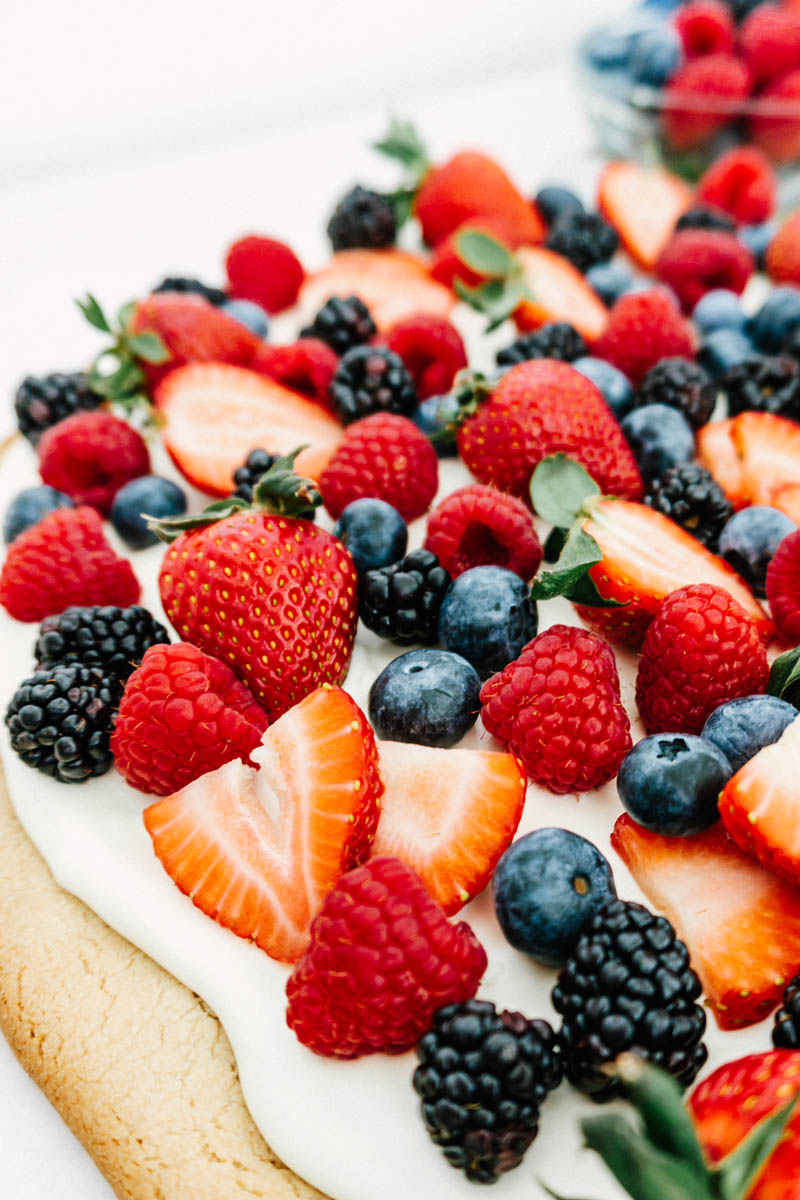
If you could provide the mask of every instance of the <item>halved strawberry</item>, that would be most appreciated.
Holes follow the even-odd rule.
[[[736,510],[747,506],[750,502],[745,486],[743,462],[739,455],[734,437],[735,418],[709,422],[699,430],[696,437],[696,445],[699,461],[712,475]]]
[[[687,944],[691,959],[720,1028],[729,1030],[760,1021],[779,1004],[785,985],[800,969],[800,892],[770,873],[737,847],[719,823],[703,833],[691,837],[674,838],[645,831],[626,814],[618,818],[610,841],[649,901],[674,924],[679,937]]]
[[[379,744],[380,770],[385,787],[382,810],[371,853],[397,857],[413,868],[448,915],[455,913],[485,887],[502,852],[512,840],[521,816],[525,798],[526,778],[518,760],[510,754],[464,749],[441,749],[403,743],[383,742]]]
[[[730,835],[742,849],[753,855],[766,867],[779,873],[796,885],[800,885],[800,789],[797,784],[800,767],[800,716],[786,728],[778,741],[763,748],[728,781],[719,798],[720,815]]]
[[[800,482],[782,484],[771,491],[769,504],[791,518],[800,527]]]
[[[714,555],[696,539],[667,517],[642,504],[605,497],[590,502],[590,515],[583,520],[582,527],[597,543],[603,556],[588,572],[602,598],[624,602],[626,607],[609,608],[580,606],[577,611],[586,622],[602,630],[607,636],[638,646],[664,598],[677,589],[691,584],[706,583],[725,588],[752,618],[762,638],[767,642],[773,631],[772,623],[739,575],[723,560]]]
[[[513,319],[520,330],[536,329],[546,322],[569,321],[590,343],[601,336],[608,320],[608,311],[581,274],[565,257],[544,248],[523,246],[516,253],[516,258],[522,263],[524,283],[530,298],[523,301],[513,313]]]
[[[427,266],[421,259],[402,251],[358,249],[341,251],[333,255],[327,266],[307,278],[301,290],[299,301],[303,318],[311,319],[330,297],[359,296],[368,307],[378,327],[382,330],[415,313],[429,313],[447,317],[456,301],[450,290],[432,278]]]
[[[753,504],[770,504],[772,495],[779,486],[800,483],[800,426],[794,421],[768,413],[747,411],[735,418],[733,437],[743,468],[744,488]]]
[[[342,427],[316,403],[279,384],[248,369],[216,363],[194,364],[175,370],[158,386],[154,402],[164,421],[161,435],[166,448],[179,470],[199,489],[213,495],[227,495],[233,488],[233,474],[252,449],[259,448],[282,455],[307,443],[294,465],[298,474],[318,478],[343,434]]]
[[[646,166],[633,162],[620,161],[610,163],[601,175],[598,187],[598,208],[617,230],[626,249],[639,264],[647,269],[652,268],[673,232],[678,218],[691,206],[692,190],[684,181],[663,168]]]
[[[253,939],[269,956],[288,963],[299,958],[308,943],[310,923],[342,874],[366,859],[378,819],[383,786],[378,773],[378,756],[371,728],[355,702],[339,688],[323,687],[313,692],[289,710],[265,732],[262,743],[251,755],[261,768],[257,771],[237,760],[203,776],[180,791],[144,809],[143,819],[158,858],[175,883],[202,911],[241,937]]]
[[[137,302],[129,326],[131,333],[154,332],[159,336],[169,352],[170,358],[162,364],[156,365],[143,361],[139,364],[145,372],[152,390],[174,368],[193,362],[216,362],[247,366],[263,342],[246,327],[199,295],[164,292],[154,294]]]

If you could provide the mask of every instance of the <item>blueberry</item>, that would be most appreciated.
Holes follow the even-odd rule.
[[[753,255],[759,268],[764,269],[766,252],[777,230],[777,222],[770,220],[759,224],[741,226],[737,231],[737,236],[739,240]]]
[[[528,584],[512,571],[498,566],[487,565],[470,568],[456,578],[445,595],[439,614],[438,636],[441,647],[468,659],[483,680],[499,671],[518,656],[525,645],[537,635],[538,617],[535,602],[530,599]]]
[[[633,401],[633,389],[627,377],[623,372],[604,360],[588,356],[584,356],[574,361],[571,366],[591,381],[598,388],[618,421],[630,411]]]
[[[50,512],[60,508],[75,507],[71,497],[49,486],[39,485],[22,490],[12,501],[4,519],[3,534],[5,543],[10,544],[25,530],[35,524]]]
[[[573,951],[582,927],[606,901],[617,895],[610,864],[592,842],[561,828],[543,828],[519,838],[502,854],[495,871],[492,886],[496,916],[505,936],[512,946],[530,955],[538,962],[551,967],[561,966]]]
[[[124,542],[133,549],[142,549],[156,544],[158,539],[147,527],[144,516],[165,517],[178,516],[186,512],[187,504],[186,496],[180,487],[171,481],[156,475],[146,475],[133,480],[122,487],[115,495],[110,516],[115,529]]]
[[[258,337],[263,338],[267,337],[269,326],[268,315],[262,307],[253,301],[242,299],[232,299],[224,302],[221,306],[221,310],[247,328]]]
[[[748,336],[742,331],[726,328],[719,328],[705,335],[696,356],[699,364],[713,377],[717,377],[730,368],[739,365],[753,355],[754,347]]]
[[[476,721],[480,708],[480,680],[476,671],[465,659],[453,653],[435,649],[419,649],[403,654],[389,663],[377,677],[370,688],[368,702],[369,718],[379,738],[432,746],[449,747],[458,743]]]
[[[748,323],[747,332],[758,349],[767,354],[774,354],[780,351],[789,334],[800,326],[800,289],[789,285],[774,287],[768,298]]]
[[[600,72],[623,71],[628,67],[636,35],[629,32],[621,33],[608,30],[600,30],[590,37],[586,45],[586,54],[592,66]]]
[[[707,292],[698,302],[692,314],[692,319],[703,336],[720,329],[743,331],[746,319],[739,296],[727,289],[719,288]]]
[[[535,203],[538,211],[546,225],[551,226],[563,213],[574,211],[581,212],[585,210],[581,199],[567,188],[556,185],[550,185],[540,188],[535,197]]]
[[[733,773],[731,765],[724,753],[715,745],[696,735],[662,733],[643,738],[626,756],[619,771],[617,786],[622,804],[638,824],[659,834],[680,837],[696,834],[714,824],[718,818],[717,800],[719,793]]]
[[[681,63],[683,56],[681,40],[675,31],[667,25],[644,31],[636,40],[631,55],[629,68],[631,76],[635,82],[656,88],[660,88],[674,75]]]
[[[455,394],[447,393],[429,397],[420,403],[411,415],[411,419],[432,443],[439,457],[454,457],[457,452],[455,432],[448,432],[449,428],[453,430],[457,429],[460,406]]]
[[[345,507],[334,527],[333,532],[349,550],[358,573],[387,566],[398,561],[406,554],[408,531],[405,521],[395,508],[383,500],[375,498],[363,498],[353,501]]]
[[[658,403],[643,406],[632,411],[621,422],[621,427],[637,461],[643,478],[647,483],[663,474],[669,467],[692,461],[695,446],[693,431],[683,414],[673,407]]]
[[[798,710],[786,701],[767,694],[759,694],[735,699],[722,704],[708,717],[701,733],[701,737],[717,746],[726,756],[734,772],[738,770],[761,749],[776,742],[790,723],[798,717]]]
[[[587,282],[607,307],[611,307],[622,294],[629,288],[632,281],[630,270],[621,262],[612,260],[604,263],[599,263],[590,268],[586,273],[585,278]]]
[[[767,568],[780,543],[788,534],[796,531],[797,527],[788,516],[774,508],[754,505],[735,513],[725,525],[720,536],[718,552],[744,579],[756,595],[764,597]]]

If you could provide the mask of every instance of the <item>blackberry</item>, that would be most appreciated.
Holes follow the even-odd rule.
[[[335,351],[338,355],[342,355],[354,347],[367,343],[377,331],[372,317],[368,309],[361,299],[355,296],[345,298],[331,297],[319,311],[310,325],[301,331],[300,337],[312,337],[323,341]]]
[[[329,395],[336,414],[345,425],[377,412],[390,412],[407,416],[416,408],[418,399],[415,385],[401,358],[393,352],[383,347],[357,346],[347,352],[339,362],[330,385]]]
[[[116,692],[120,693],[127,678],[140,663],[145,652],[151,645],[170,642],[168,631],[144,607],[133,605],[126,608],[111,606],[73,606],[56,615],[48,617],[42,622],[34,649],[37,669],[48,670],[71,663],[101,670],[110,686],[112,681],[117,685]]]
[[[670,357],[663,359],[648,371],[635,393],[634,408],[656,403],[665,404],[680,411],[694,429],[698,429],[710,419],[716,403],[717,389],[704,368],[688,359],[680,357]]]
[[[624,1051],[632,1051],[672,1074],[683,1087],[691,1083],[706,1060],[708,1051],[701,1040],[706,1026],[705,1012],[696,1002],[702,992],[700,982],[690,966],[688,950],[666,918],[653,915],[642,905],[615,899],[605,904],[586,924],[574,952],[560,972],[552,996],[553,1006],[564,1017],[559,1035],[566,1076],[574,1086],[597,1102],[604,1102],[623,1094],[619,1081],[603,1069]]]
[[[670,518],[695,537],[713,552],[717,552],[719,537],[723,528],[733,513],[733,507],[718,484],[707,469],[692,463],[683,463],[670,468],[650,484],[645,500],[650,507]]]
[[[796,1050],[800,1049],[800,974],[796,974],[787,986],[784,992],[781,1006],[775,1015],[772,1037],[773,1045],[778,1048]]]
[[[393,245],[396,237],[396,223],[394,211],[387,198],[371,190],[356,185],[338,203],[328,223],[327,233],[334,251],[352,248],[383,248]]]
[[[214,306],[220,306],[228,300],[228,294],[222,289],[209,286],[194,278],[180,277],[166,277],[156,286],[152,289],[152,293],[171,292],[186,294],[196,294],[201,296]]]
[[[800,420],[800,364],[789,357],[776,357],[753,355],[743,362],[723,372],[718,381],[718,386],[727,399],[729,414],[733,416],[749,410],[768,412],[795,420]]]
[[[543,325],[535,331],[524,334],[517,338],[508,346],[497,352],[496,359],[498,366],[510,367],[525,361],[543,358],[554,359],[569,363],[588,354],[586,343],[579,332],[567,322],[552,322]]]
[[[249,453],[243,465],[237,468],[234,473],[233,480],[236,486],[231,495],[245,500],[248,504],[252,503],[255,486],[263,474],[267,472],[277,460],[277,456],[269,454],[265,449],[256,448]]]
[[[361,577],[359,587],[359,614],[366,627],[382,637],[399,641],[436,642],[439,611],[445,594],[451,582],[451,576],[440,564],[435,554],[425,549],[418,549],[410,553],[397,563],[367,572]]]
[[[688,229],[698,229],[724,231],[732,233],[736,231],[736,222],[727,214],[715,208],[698,205],[689,209],[678,218],[675,227],[676,232]]]
[[[594,265],[611,259],[619,247],[619,234],[600,214],[571,210],[562,213],[550,229],[545,244],[547,248],[562,255],[575,265],[579,271],[585,272]]]
[[[420,1060],[413,1077],[413,1087],[421,1098],[422,1117],[433,1143],[440,1146],[450,1166],[463,1171],[469,1181],[488,1184],[519,1165],[538,1132],[539,1110],[548,1093],[561,1083],[563,1071],[554,1031],[545,1020],[530,1020],[518,1012],[498,1012],[493,1003],[475,1000],[444,1006],[435,1014],[432,1029],[420,1041],[416,1051]]]
[[[5,716],[12,747],[26,764],[65,783],[79,783],[92,776],[104,774],[113,763],[109,743],[114,711],[114,681],[99,669],[73,663],[38,670],[21,684],[10,701]]]
[[[77,412],[94,410],[104,402],[104,398],[90,389],[87,376],[83,372],[69,373],[55,372],[42,377],[26,377],[19,386],[15,396],[14,405],[19,430],[33,445],[37,444],[42,434],[53,425]]]
[[[780,351],[781,355],[789,357],[796,361],[800,361],[800,325],[790,331]]]

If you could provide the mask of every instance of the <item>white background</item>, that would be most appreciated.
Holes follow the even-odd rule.
[[[585,132],[567,81],[569,47],[580,29],[623,7],[621,0],[496,0],[490,5],[438,0],[308,2],[202,4],[200,0],[122,5],[74,2],[18,4],[5,16],[0,63],[0,293],[0,384],[7,395],[21,374],[69,366],[85,358],[92,341],[70,312],[70,296],[89,285],[115,299],[163,274],[192,269],[210,280],[222,246],[259,212],[256,228],[293,237],[292,211],[301,225],[322,224],[333,188],[371,179],[362,141],[380,131],[387,112],[410,113],[441,142],[441,154],[468,143],[494,151],[528,186],[557,178],[573,166]],[[11,1200],[109,1200],[110,1189],[0,1039],[0,1195]],[[0,429],[8,423],[6,402],[0,399]]]

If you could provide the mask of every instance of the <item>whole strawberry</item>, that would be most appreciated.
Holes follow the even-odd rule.
[[[597,788],[613,779],[632,744],[628,717],[620,699],[619,680],[613,652],[602,637],[582,629],[557,624],[530,641],[517,659],[485,683],[481,692],[483,726],[521,760],[531,780],[555,793],[582,792]]]
[[[115,495],[125,483],[149,472],[150,462],[147,447],[140,434],[124,421],[105,411],[77,412],[46,431],[39,442],[38,450],[40,475],[44,482],[73,498],[77,503],[89,505],[108,515]]]
[[[405,417],[390,413],[376,413],[350,425],[320,477],[320,489],[328,512],[336,519],[352,500],[368,497],[382,499],[397,509],[407,522],[418,518],[428,509],[436,493],[438,482],[438,460],[432,445],[414,423]]]
[[[700,733],[710,713],[725,701],[764,691],[769,675],[765,648],[753,620],[737,601],[722,587],[702,583],[677,589],[664,600],[645,636],[636,682],[636,701],[647,733],[668,732]]]
[[[666,357],[694,358],[694,341],[691,328],[664,291],[654,290],[624,295],[614,305],[605,331],[594,347],[594,352],[598,357],[605,358],[626,374],[634,385],[638,385],[651,367]]]
[[[280,714],[324,683],[337,684],[344,680],[351,657],[357,622],[357,576],[351,557],[336,537],[307,520],[291,516],[320,501],[310,482],[293,475],[291,468],[295,455],[277,461],[254,489],[254,508],[235,498],[213,505],[204,515],[161,522],[154,529],[165,540],[175,539],[166,552],[158,580],[163,607],[180,638],[227,662],[271,717]]]

